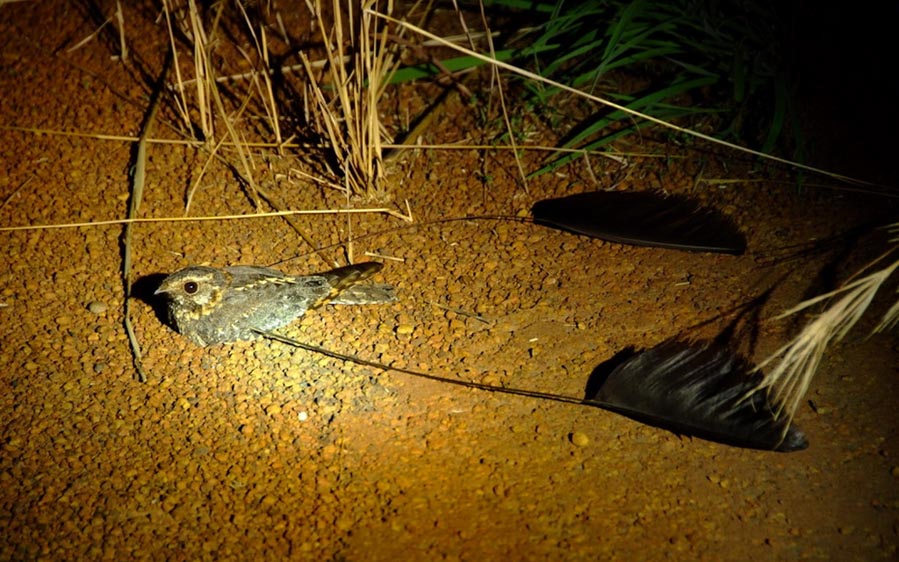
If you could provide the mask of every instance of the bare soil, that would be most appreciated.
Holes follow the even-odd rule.
[[[478,390],[355,365],[264,340],[199,349],[165,325],[148,297],[160,276],[190,264],[272,264],[293,274],[323,270],[345,255],[341,245],[316,256],[281,218],[138,224],[134,238],[135,324],[149,380],[138,383],[123,325],[121,225],[0,232],[0,560],[509,560],[896,560],[899,541],[899,395],[896,333],[865,337],[894,294],[877,300],[865,325],[829,351],[796,420],[812,443],[806,451],[786,454],[740,449],[669,433],[596,408]],[[803,298],[828,290],[886,247],[883,233],[841,240],[822,251],[792,260],[790,249],[837,234],[878,215],[888,203],[862,194],[811,187],[799,190],[782,173],[707,146],[662,144],[644,136],[617,147],[663,156],[592,161],[594,178],[581,163],[522,185],[510,153],[484,149],[407,151],[392,168],[387,186],[395,209],[411,205],[413,226],[383,215],[298,217],[316,245],[339,244],[352,234],[354,260],[378,259],[387,265],[377,279],[397,285],[400,301],[386,306],[322,308],[283,330],[286,335],[342,353],[453,379],[581,397],[591,369],[625,347],[647,348],[673,337],[712,338],[735,318],[735,308],[772,289],[738,347],[758,361],[794,335],[801,322],[767,320]],[[41,225],[121,219],[126,215],[134,143],[65,133],[136,136],[147,108],[148,77],[158,74],[168,41],[150,6],[126,10],[133,59],[127,65],[112,59],[114,34],[104,34],[73,51],[67,50],[98,27],[86,10],[63,2],[21,2],[0,6],[1,226]],[[750,251],[738,257],[621,246],[510,220],[434,220],[472,215],[524,216],[537,199],[614,186],[618,189],[653,189],[692,195],[731,216],[746,233]],[[194,146],[156,142],[150,148],[142,217],[173,217],[185,214],[184,197],[208,157]],[[343,208],[343,197],[300,178],[290,170],[308,168],[308,153],[266,150],[253,153],[258,177],[292,209]],[[254,213],[251,201],[225,166],[211,165],[191,204],[191,216]],[[476,110],[456,102],[433,124],[426,143],[480,142]],[[170,105],[162,113],[154,136],[176,140]],[[533,141],[553,142],[554,133],[527,119]],[[398,99],[424,95],[410,85],[393,94]],[[524,165],[533,170],[542,155],[527,152]]]

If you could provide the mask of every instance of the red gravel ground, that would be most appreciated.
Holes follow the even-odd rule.
[[[788,454],[743,450],[671,434],[598,409],[466,388],[363,367],[264,340],[199,349],[167,327],[149,301],[135,298],[133,317],[149,380],[138,383],[123,325],[120,225],[0,232],[0,560],[597,560],[896,560],[899,535],[899,438],[896,410],[898,350],[893,334],[864,337],[890,300],[876,300],[871,317],[845,342],[830,350],[796,419],[812,443],[806,451]],[[740,349],[759,361],[795,333],[800,322],[764,320],[847,277],[886,246],[882,233],[799,260],[787,260],[784,249],[843,231],[877,212],[883,201],[842,191],[797,188],[735,154],[654,143],[644,138],[618,147],[667,157],[627,159],[626,164],[594,159],[595,182],[580,164],[520,186],[513,159],[504,151],[410,150],[394,165],[387,183],[395,209],[408,200],[415,224],[376,214],[352,218],[353,247],[356,262],[374,258],[387,264],[376,279],[397,285],[399,301],[385,306],[322,308],[282,330],[289,336],[336,351],[454,379],[581,397],[592,368],[627,346],[649,347],[675,336],[712,337],[732,319],[734,308],[775,287],[761,311],[757,342],[743,341]],[[120,219],[126,215],[133,142],[61,133],[136,135],[147,107],[147,89],[137,67],[155,77],[168,44],[163,23],[154,23],[156,7],[126,9],[133,58],[127,64],[111,59],[115,43],[98,39],[68,51],[97,27],[83,10],[62,2],[21,2],[0,6],[3,64],[0,73],[0,226],[41,225]],[[747,235],[750,252],[737,257],[625,247],[508,220],[428,221],[468,215],[526,215],[535,200],[614,185],[618,189],[658,189],[695,196],[732,217]],[[133,251],[139,297],[161,275],[191,264],[272,264],[293,274],[327,269],[344,255],[341,247],[316,257],[282,218],[145,223],[136,226]],[[203,151],[180,143],[150,144],[142,217],[175,217],[184,215],[184,196],[208,158]],[[290,172],[310,168],[303,152],[255,151],[257,177],[291,209],[340,208],[346,202]],[[191,205],[191,216],[253,213],[251,201],[227,169],[216,162],[208,168]],[[426,143],[479,142],[472,108],[454,102],[431,128]],[[316,214],[296,219],[318,245],[340,243],[349,235],[347,218]],[[164,108],[154,136],[174,139],[175,112]],[[43,135],[13,127],[41,128],[57,132]],[[699,178],[758,180],[733,184]],[[553,136],[536,127],[533,142]],[[525,164],[532,170],[540,156],[528,154]]]

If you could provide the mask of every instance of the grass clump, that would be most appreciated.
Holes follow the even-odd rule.
[[[380,4],[375,0],[364,0],[359,4],[353,0],[332,0],[330,7],[331,18],[325,19],[326,9],[320,0],[315,0],[309,4],[311,14],[321,34],[327,62],[324,72],[315,71],[304,54],[300,55],[310,79],[308,85],[312,122],[318,134],[326,140],[342,174],[347,194],[365,195],[370,198],[384,198],[385,190],[381,183],[383,176],[382,128],[378,111],[378,104],[395,68],[395,50],[389,37],[387,24],[379,21],[366,10],[370,8],[377,9]],[[393,5],[387,3],[388,15]]]
[[[527,43],[517,49],[513,57],[534,67],[539,75],[606,98],[628,108],[668,121],[685,117],[703,117],[720,138],[744,142],[770,153],[784,143],[794,109],[793,92],[783,51],[785,16],[777,4],[742,0],[711,2],[696,0],[559,0],[555,3],[524,3],[513,0],[493,0],[486,4],[497,9],[526,10],[525,19],[543,22],[520,35],[515,44]],[[616,109],[601,109],[580,120],[563,141],[563,147],[597,150],[650,124]],[[558,100],[560,89],[529,80],[527,84],[532,107],[563,107],[565,102]],[[555,157],[535,174],[549,172],[580,156],[581,152]]]

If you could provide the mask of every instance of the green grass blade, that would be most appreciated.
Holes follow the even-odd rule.
[[[783,129],[786,117],[787,101],[789,93],[785,81],[781,79],[775,82],[775,104],[774,113],[771,120],[771,124],[765,141],[761,150],[762,152],[769,153],[773,150]]]

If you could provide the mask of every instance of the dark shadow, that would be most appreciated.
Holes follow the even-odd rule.
[[[784,274],[767,289],[740,306],[741,309],[733,320],[713,339],[713,344],[725,348],[746,350],[748,355],[752,355],[756,347],[759,335],[759,327],[761,323],[761,312],[765,305],[770,299],[775,289],[787,278],[788,274]]]
[[[803,262],[830,253],[841,252],[847,246],[854,246],[861,237],[896,220],[895,214],[890,207],[892,207],[891,201],[887,200],[883,204],[885,212],[880,216],[866,221],[858,225],[824,238],[757,251],[761,258],[761,265],[766,266],[782,265],[791,262]]]
[[[617,353],[611,358],[603,362],[596,366],[588,378],[585,388],[585,397],[595,396],[613,371],[636,355],[636,350],[632,347],[627,347]]]
[[[884,226],[897,220],[892,201],[886,200],[878,216],[830,236],[808,242],[791,245],[764,252],[763,268],[792,263],[786,275],[779,280],[778,284],[788,276],[797,274],[801,267],[814,260],[818,260],[822,263],[814,274],[810,275],[806,283],[800,302],[834,291],[846,282],[846,276],[852,273],[846,271],[846,265],[867,245],[872,248],[886,246],[880,242],[872,244],[866,242],[866,237],[877,236],[878,229],[885,232]],[[802,314],[795,314],[785,320],[791,331],[798,331],[805,322],[806,316]],[[829,304],[826,300],[809,311],[821,310]]]
[[[169,275],[162,273],[155,273],[138,278],[132,285],[131,290],[131,296],[151,306],[157,318],[164,324],[171,325],[168,315],[165,298],[154,294],[162,282]]]
[[[802,300],[806,300],[834,290],[843,283],[843,266],[850,258],[852,254],[859,246],[860,239],[882,223],[878,220],[861,225],[823,240],[821,245],[822,251],[830,254],[827,260],[810,282],[803,295]]]
[[[680,331],[680,337],[687,340],[691,339],[689,334],[699,331],[708,326],[720,324],[722,318],[736,315],[711,341],[718,346],[743,350],[750,356],[754,350],[758,341],[761,312],[775,290],[779,286],[792,274],[788,272],[782,275],[766,289],[757,295],[743,302],[724,310],[719,314],[686,327]]]

